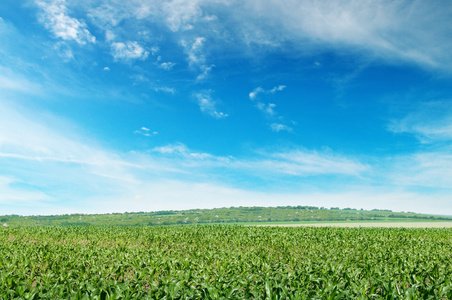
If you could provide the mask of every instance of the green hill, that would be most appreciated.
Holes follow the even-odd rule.
[[[333,222],[401,222],[452,221],[452,217],[422,214],[410,212],[393,212],[389,210],[360,210],[348,208],[343,209],[308,206],[279,206],[277,207],[238,207],[207,209],[176,210],[147,212],[134,212],[99,214],[73,214],[42,216],[28,216],[10,215],[0,216],[0,221],[3,226],[24,226],[57,225],[67,226],[72,225],[108,225],[131,226],[151,226],[185,224],[203,224],[220,223],[231,224],[235,223],[242,224],[265,224],[288,223]]]

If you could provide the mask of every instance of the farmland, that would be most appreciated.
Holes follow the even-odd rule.
[[[30,226],[53,225],[67,226],[76,225],[95,225],[146,226],[204,224],[241,224],[245,225],[272,224],[311,224],[319,222],[331,223],[342,222],[438,222],[452,222],[452,217],[414,213],[415,212],[393,212],[389,210],[368,210],[347,208],[341,209],[310,206],[280,206],[276,207],[237,207],[206,209],[176,210],[165,211],[143,212],[110,213],[104,214],[73,214],[42,216],[24,216],[14,215],[0,216],[0,222],[9,226]]]
[[[0,299],[20,298],[25,299],[198,299],[376,299],[452,299],[452,228],[344,228],[322,227],[273,227],[205,225],[191,226],[153,226],[149,227],[87,226],[73,226],[3,227],[0,231]]]

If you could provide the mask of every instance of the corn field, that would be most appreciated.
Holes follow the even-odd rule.
[[[92,226],[76,227],[9,227],[0,229],[0,299],[286,299],[452,299],[452,229],[361,228],[265,227],[223,226],[201,226],[129,227],[96,227]]]

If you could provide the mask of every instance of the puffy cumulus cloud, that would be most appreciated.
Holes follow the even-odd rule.
[[[119,42],[115,42],[111,44],[112,49],[113,53],[112,54],[114,58],[118,60],[119,59],[127,60],[132,59],[139,59],[144,60],[148,57],[149,53],[148,51],[147,51],[135,41],[129,41],[125,43]]]
[[[48,29],[53,32],[54,35],[64,40],[73,40],[80,44],[95,43],[96,39],[89,31],[85,22],[69,16],[65,0],[51,0],[49,1],[37,1],[35,2],[42,10],[39,20]]]
[[[209,91],[202,91],[194,95],[197,100],[197,102],[201,111],[217,119],[222,119],[228,117],[228,114],[221,112],[218,111],[216,107],[216,102],[212,99],[211,95],[212,91],[208,90]]]

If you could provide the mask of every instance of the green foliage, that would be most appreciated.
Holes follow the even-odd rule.
[[[256,227],[204,225],[198,226],[137,227],[109,227],[78,226],[68,227],[7,227],[0,229],[0,299],[187,299],[452,299],[452,229],[361,228],[267,227]]]
[[[20,216],[14,215],[1,217],[7,219],[10,226],[60,225],[64,226],[79,225],[109,225],[132,226],[148,226],[181,224],[248,223],[281,222],[314,222],[321,221],[325,222],[356,221],[392,221],[401,219],[405,222],[410,221],[452,221],[452,217],[448,217],[409,213],[401,213],[388,210],[377,210],[367,211],[348,208],[342,209],[335,207],[328,209],[311,206],[282,206],[278,207],[238,207],[207,209],[196,209],[180,211],[133,212],[106,214],[80,214],[45,216]]]

